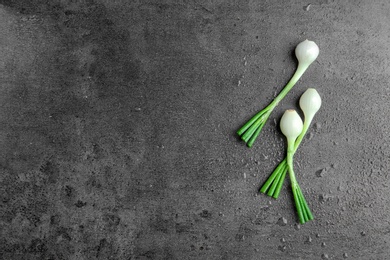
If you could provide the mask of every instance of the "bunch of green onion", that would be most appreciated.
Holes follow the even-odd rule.
[[[295,154],[307,131],[315,115],[320,108],[322,103],[321,97],[315,89],[309,87],[304,93],[301,97],[299,103],[304,115],[303,129],[299,136],[295,140],[293,149],[292,153]],[[287,157],[282,160],[269,177],[263,186],[261,187],[260,192],[264,193],[275,198],[278,198],[285,177],[288,170]]]
[[[316,90],[309,87],[301,97],[299,103],[304,115],[304,124],[298,114],[295,110],[287,110],[281,118],[280,126],[282,133],[287,137],[287,156],[279,164],[259,191],[275,198],[279,196],[287,171],[289,172],[294,199],[300,223],[303,224],[308,221],[313,219],[313,216],[309,208],[296,179],[293,167],[293,156],[297,150],[311,123],[314,116],[321,106],[321,98]]]
[[[304,115],[304,123],[301,119],[297,112],[291,109],[286,110],[281,119],[280,124],[281,131],[287,137],[287,155],[279,164],[261,188],[259,191],[275,198],[278,198],[286,176],[288,171],[290,179],[292,191],[299,220],[302,224],[313,219],[313,216],[304,197],[295,175],[293,164],[293,157],[308,129],[314,116],[321,106],[321,98],[315,89],[309,87],[301,97],[299,103]],[[237,133],[246,144],[251,148],[260,133],[271,113],[278,104],[287,94],[297,82],[306,70],[316,59],[319,53],[319,48],[313,41],[305,40],[297,45],[295,52],[298,62],[298,66],[293,76],[283,89],[270,104],[260,111],[238,130]]]
[[[260,111],[238,130],[237,133],[241,138],[247,145],[248,147],[252,147],[253,144],[257,138],[265,124],[270,115],[273,110],[278,104],[287,94],[297,82],[313,61],[315,61],[319,53],[319,49],[315,42],[306,40],[297,45],[295,52],[298,62],[298,66],[293,76],[283,89],[278,95],[270,104]]]

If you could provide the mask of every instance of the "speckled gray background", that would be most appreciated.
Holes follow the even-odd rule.
[[[209,1],[41,0],[0,0],[0,259],[125,259],[378,259],[388,259],[390,252],[389,129],[390,95],[390,1],[335,1],[329,0],[297,1]],[[277,126],[284,109],[296,107],[299,96],[309,87],[315,87],[322,96],[323,105],[296,156],[296,173],[316,220],[299,226],[287,181],[278,201],[258,193],[258,189],[284,155],[285,141]],[[235,131],[279,92],[292,75],[297,64],[293,51],[297,43],[307,38],[314,41],[320,46],[320,56],[274,112],[253,148],[249,149],[236,137]]]

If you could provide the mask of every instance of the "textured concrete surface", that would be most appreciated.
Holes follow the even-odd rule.
[[[344,259],[388,259],[390,252],[389,139],[390,51],[389,47],[390,7],[389,1],[300,1],[220,1],[30,0],[0,0],[0,259]],[[290,190],[287,182],[278,201],[256,192],[284,155],[285,141],[277,125],[283,110],[297,106],[298,97],[308,87],[316,87],[323,99],[323,104],[308,135],[296,156],[296,172],[316,220],[298,226]],[[297,65],[293,52],[296,44],[307,38],[318,43],[321,55],[272,115],[254,147],[248,150],[234,132],[258,110],[265,106],[290,78]]]

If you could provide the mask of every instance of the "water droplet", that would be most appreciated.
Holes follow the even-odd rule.
[[[319,130],[321,127],[321,123],[317,122],[316,121],[313,125],[314,130]]]
[[[366,236],[366,232],[364,231],[362,231],[361,234],[361,236]]]
[[[287,242],[286,241],[285,238],[281,238],[280,242],[281,241],[283,243]]]
[[[320,234],[317,233],[316,236],[318,239],[320,236]]]
[[[305,242],[307,244],[311,244],[312,242],[312,238],[309,236],[308,236]]]
[[[326,247],[326,243],[324,242],[322,242],[321,245],[322,247]]]
[[[287,247],[286,245],[281,245],[277,247],[279,248],[278,249],[283,252],[286,251]]]
[[[343,256],[344,258],[348,258],[348,254],[346,253],[344,253]]]
[[[322,168],[324,169],[317,170],[316,173],[315,173],[317,177],[324,177],[326,173],[326,168]]]
[[[296,230],[300,230],[301,229],[301,225],[299,224],[295,224],[295,228]]]
[[[322,259],[329,259],[329,258],[328,254],[322,254],[321,258],[322,256]]]
[[[283,217],[281,217],[277,222],[278,225],[282,226],[286,226],[287,224],[287,219]]]

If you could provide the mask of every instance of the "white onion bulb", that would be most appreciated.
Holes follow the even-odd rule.
[[[308,88],[302,95],[300,99],[299,104],[305,116],[305,121],[308,120],[312,121],[311,120],[320,108],[322,103],[321,97],[320,96],[317,91],[313,88]]]
[[[292,109],[288,109],[290,110],[286,110],[281,119],[280,123],[280,127],[283,134],[287,137],[288,141],[295,141],[298,136],[299,136],[303,129],[303,124],[302,120],[296,111]]]
[[[319,54],[319,48],[315,42],[313,41],[306,40],[298,44],[295,50],[295,54],[297,58],[300,65],[304,65],[306,67],[310,65],[317,58]]]

